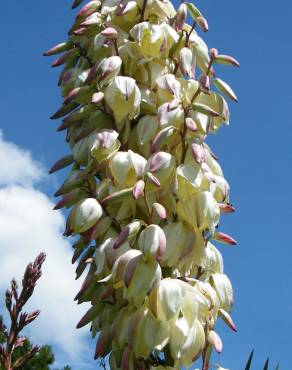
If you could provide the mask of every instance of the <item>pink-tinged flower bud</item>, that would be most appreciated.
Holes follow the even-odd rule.
[[[171,126],[167,127],[158,132],[152,142],[151,151],[154,153],[159,151],[161,147],[162,147],[168,143],[171,139],[177,132],[176,128],[174,126]]]
[[[98,314],[101,309],[101,305],[99,304],[95,306],[93,306],[89,309],[78,323],[76,327],[78,329],[82,328],[83,327],[92,321]]]
[[[82,27],[88,28],[92,26],[100,25],[102,22],[101,18],[99,13],[95,12],[96,13],[93,13],[84,20],[80,25]]]
[[[71,55],[72,57],[72,51],[71,50],[64,53],[50,65],[53,67],[57,67],[62,65],[67,62],[67,61],[70,57]]]
[[[134,186],[133,189],[133,198],[136,200],[142,196],[143,196],[144,193],[145,183],[143,180],[138,180]]]
[[[58,119],[63,117],[67,114],[73,111],[78,105],[77,103],[73,102],[72,103],[64,105],[49,118],[52,119]]]
[[[235,245],[237,244],[236,240],[235,240],[230,236],[226,234],[221,232],[218,232],[214,234],[213,239],[218,241],[224,244],[229,245]]]
[[[117,289],[123,286],[124,284],[123,277],[126,266],[130,260],[139,256],[143,254],[139,251],[135,249],[130,249],[120,256],[115,262],[112,271],[112,279],[114,288]]]
[[[107,28],[102,31],[101,30],[101,35],[102,35],[108,38],[112,39],[116,39],[118,37],[118,33],[116,29],[112,27],[109,27]]]
[[[167,215],[165,207],[159,203],[156,202],[152,204],[152,211],[153,213],[158,215],[160,219],[164,219],[163,220],[167,218]]]
[[[127,241],[131,241],[136,237],[140,230],[143,224],[143,222],[139,220],[135,220],[131,222],[131,223],[124,227],[118,236],[113,245],[113,248],[116,249],[120,247],[121,245]]]
[[[102,208],[96,199],[92,198],[88,198],[82,200],[77,203],[71,211],[69,215],[67,220],[66,231],[66,235],[81,233],[91,228],[101,217],[103,212]]]
[[[185,120],[186,127],[190,130],[190,131],[195,132],[198,130],[197,126],[195,122],[191,117],[187,117]]]
[[[160,187],[160,182],[157,177],[152,174],[151,172],[147,172],[146,175],[147,180],[151,182],[150,183],[157,187]]]
[[[67,155],[59,160],[53,165],[49,171],[49,174],[51,174],[55,172],[68,166],[73,163],[73,156],[71,155]]]
[[[42,54],[45,56],[50,56],[55,55],[68,50],[72,47],[72,43],[68,42],[64,42],[56,45],[47,51]]]
[[[232,331],[237,332],[237,328],[228,312],[220,308],[218,313],[219,315]]]
[[[108,351],[111,346],[111,341],[112,339],[109,331],[102,331],[99,335],[97,340],[94,358],[96,360],[100,357],[104,357],[108,352]]]
[[[65,99],[65,104],[69,102],[74,101],[80,104],[88,104],[91,100],[91,98],[94,92],[94,90],[92,87],[88,86],[83,86],[85,87],[79,87],[72,90]]]
[[[58,202],[54,207],[53,209],[55,210],[60,209],[64,207],[69,208],[82,198],[84,198],[85,194],[81,189],[74,189],[69,193],[67,194],[60,200]]]
[[[198,164],[205,162],[206,158],[206,154],[204,146],[202,143],[194,141],[191,145],[191,152],[193,156],[193,157]]]
[[[200,88],[204,93],[209,93],[210,89],[210,77],[206,75],[200,75],[199,80],[198,79]]]
[[[209,330],[207,337],[208,341],[215,349],[218,353],[221,353],[223,348],[223,345],[221,340],[219,336],[215,331],[211,330],[210,332]]]
[[[119,203],[120,202],[127,199],[128,200],[130,199],[133,191],[133,188],[128,188],[130,189],[125,189],[112,193],[101,200],[100,203],[104,205],[111,204]]]
[[[218,55],[218,50],[215,48],[211,48],[209,51],[210,56],[213,61]]]
[[[166,249],[166,238],[164,233],[162,229],[157,225],[153,224],[148,226],[141,232],[138,240],[138,244],[140,249],[144,255],[146,260],[155,259],[159,261],[164,254]]]
[[[107,58],[103,59],[97,68],[97,76],[98,74],[97,81],[99,86],[102,87],[109,84],[119,73],[121,68],[122,62],[121,58],[118,56],[114,56]]]
[[[91,103],[98,106],[101,105],[102,102],[104,98],[104,93],[102,92],[98,92],[93,94],[91,99]]]
[[[183,3],[179,6],[175,19],[175,27],[176,31],[182,31],[184,26],[185,21],[187,16],[187,7],[185,3]]]
[[[240,63],[234,58],[230,56],[226,55],[217,55],[214,60],[214,62],[221,64],[228,65],[230,65],[238,67],[240,66]]]
[[[83,18],[87,17],[96,11],[100,6],[100,1],[92,0],[83,6],[80,10],[77,15],[77,19],[79,18]]]
[[[219,204],[220,209],[221,213],[231,213],[235,212],[235,208],[232,205],[223,203],[221,204]]]
[[[149,172],[155,176],[158,180],[161,187],[170,186],[174,173],[176,165],[175,164],[175,158],[170,154],[166,152],[158,152],[150,157],[145,167],[145,173]],[[149,185],[149,190],[157,191],[157,187],[152,185],[147,182],[146,187]]]
[[[209,28],[207,21],[204,17],[198,17],[197,20],[196,19],[198,25],[203,32],[207,32]]]

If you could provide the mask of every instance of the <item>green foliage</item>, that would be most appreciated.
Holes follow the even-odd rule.
[[[54,363],[55,359],[54,355],[52,351],[51,346],[47,345],[41,346],[39,352],[34,355],[26,364],[21,367],[21,370],[52,370],[50,366]],[[20,358],[31,350],[33,346],[29,339],[26,339],[22,347],[16,348],[13,354],[13,362]],[[5,343],[5,338],[4,334],[0,330],[0,344]],[[68,365],[59,370],[72,370]],[[0,370],[5,370],[1,365],[0,363]],[[1,314],[0,318],[2,318]],[[59,369],[52,369],[57,370]]]

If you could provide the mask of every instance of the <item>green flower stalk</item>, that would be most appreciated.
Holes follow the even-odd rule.
[[[221,353],[223,343],[215,330],[216,319],[221,318],[232,330],[237,331],[229,312],[233,303],[232,285],[223,270],[223,258],[218,249],[212,244],[212,240],[231,245],[236,244],[235,240],[217,229],[221,215],[235,211],[229,201],[229,187],[216,157],[206,142],[208,134],[216,133],[221,126],[229,123],[229,111],[225,97],[237,102],[236,95],[228,84],[215,76],[216,64],[240,66],[234,58],[207,47],[200,34],[208,30],[208,23],[198,8],[192,3],[180,2],[177,12],[169,0],[93,0],[84,5],[79,11],[66,41],[47,51],[46,56],[62,53],[52,66],[63,66],[59,84],[64,101],[62,106],[51,118],[63,120],[58,130],[65,131],[70,154],[61,159],[52,167],[51,173],[70,165],[70,173],[56,194],[61,197],[55,208],[72,208],[68,216],[65,236],[75,236],[73,262],[79,261],[76,271],[78,277],[87,272],[82,288],[76,297],[78,303],[91,302],[91,307],[78,324],[79,328],[90,323],[92,335],[97,337],[95,359],[109,355],[110,369],[180,369],[184,366],[189,367],[201,357],[203,370],[209,369],[212,348]],[[74,0],[73,8],[79,6],[83,0]],[[192,25],[185,23],[188,17],[192,19]]]

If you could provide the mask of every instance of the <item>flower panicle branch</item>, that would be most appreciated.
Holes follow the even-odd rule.
[[[20,334],[24,327],[30,324],[39,316],[40,312],[37,310],[30,313],[24,312],[23,311],[25,305],[32,295],[36,285],[42,273],[41,269],[46,257],[45,253],[40,253],[33,263],[29,263],[25,271],[22,281],[22,286],[20,292],[16,280],[13,278],[11,282],[11,287],[5,291],[5,304],[9,314],[11,323],[9,328],[4,324],[2,316],[0,316],[0,334],[2,338],[3,344],[0,344],[0,364],[7,370],[21,369],[33,356],[39,352],[40,346],[34,346],[27,352],[20,357],[14,360],[13,356],[16,349],[23,346],[27,338]]]

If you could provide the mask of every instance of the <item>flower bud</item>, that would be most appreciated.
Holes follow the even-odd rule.
[[[94,93],[92,96],[91,103],[96,105],[100,105],[104,98],[104,93],[102,92],[96,92],[98,93]]]
[[[112,271],[112,279],[114,288],[117,289],[123,286],[124,284],[123,278],[126,266],[128,262],[132,259],[137,257],[138,256],[142,255],[143,254],[139,251],[135,249],[130,249],[121,255],[115,262]]]
[[[182,31],[187,15],[187,7],[185,3],[183,3],[179,6],[175,19],[175,27],[177,31]]]
[[[213,239],[218,241],[224,244],[231,245],[236,245],[237,243],[232,237],[226,234],[221,232],[218,232],[214,234]]]
[[[150,157],[145,167],[145,173],[149,172],[155,176],[159,182],[160,187],[169,186],[173,177],[174,172],[175,168],[175,158],[171,154],[164,152],[158,152]],[[146,186],[149,190],[156,191],[158,187],[147,182]]]
[[[239,62],[234,58],[230,56],[226,55],[216,55],[215,59],[214,57],[214,62],[221,64],[230,65],[238,67],[240,66]]]
[[[99,7],[100,5],[100,1],[98,0],[94,0],[90,1],[81,8],[77,15],[77,18],[84,18],[90,15],[96,11]]]
[[[132,239],[136,237],[140,230],[142,226],[142,221],[138,220],[133,220],[131,223],[124,227],[118,236],[114,243],[113,248],[116,249],[120,247],[121,245],[127,241],[131,241]]]
[[[159,131],[155,137],[152,142],[151,151],[154,152],[154,153],[159,151],[161,147],[162,147],[168,143],[175,134],[177,132],[174,126],[169,126]]]
[[[122,62],[121,58],[118,56],[111,56],[111,57],[103,59],[97,68],[97,76],[98,74],[97,82],[99,87],[102,87],[109,84],[119,73],[121,68]]]
[[[207,21],[204,17],[198,17],[197,19],[197,23],[200,28],[203,32],[207,32],[209,28]]]
[[[152,204],[152,215],[153,213],[158,215],[160,219],[164,219],[163,220],[167,218],[167,215],[165,207],[159,203],[156,202]]]
[[[218,353],[221,353],[223,346],[222,342],[219,336],[215,331],[212,330],[208,332],[208,336],[207,337],[208,341],[215,349]]]
[[[108,38],[112,39],[116,39],[118,37],[118,33],[116,29],[112,27],[107,27],[107,28],[102,31],[101,30],[101,35],[102,35]]]
[[[73,45],[69,42],[64,42],[56,45],[47,51],[42,54],[45,56],[50,56],[61,53],[62,52],[69,50],[72,46]]]
[[[153,224],[148,226],[141,232],[139,236],[138,243],[140,249],[144,255],[146,260],[150,259],[155,259],[159,262],[165,252],[166,248],[166,238],[164,233],[162,229],[157,225]]]
[[[200,88],[204,93],[209,93],[210,89],[210,80],[209,76],[203,74],[199,76],[199,81],[198,79]]]
[[[66,231],[66,235],[81,233],[89,229],[101,218],[102,214],[102,208],[96,199],[92,198],[88,198],[82,200],[77,203],[71,211],[68,217],[67,222]]]
[[[138,180],[134,186],[133,189],[133,198],[136,200],[142,196],[143,196],[144,192],[145,184],[144,180]]]

